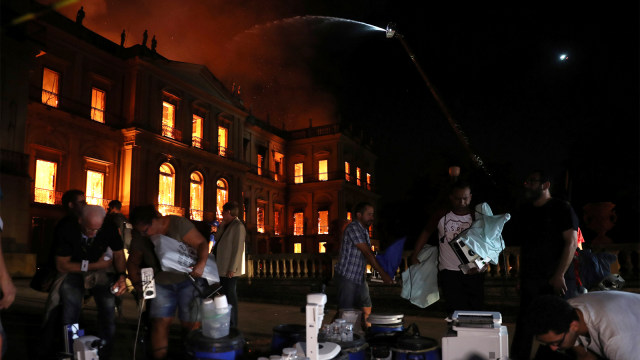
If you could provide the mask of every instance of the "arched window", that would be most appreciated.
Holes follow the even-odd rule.
[[[221,178],[217,181],[216,185],[217,189],[216,198],[216,215],[219,220],[223,219],[222,218],[222,208],[224,204],[228,202],[228,184],[226,180]]]
[[[172,165],[168,163],[163,163],[159,169],[159,180],[158,203],[159,205],[163,205],[174,206],[175,179],[175,171]]]
[[[203,221],[203,184],[204,186],[203,176],[198,172],[192,172],[190,178],[190,220]]]

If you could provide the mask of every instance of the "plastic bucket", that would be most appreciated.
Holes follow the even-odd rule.
[[[283,349],[287,347],[293,347],[297,343],[306,341],[306,328],[304,325],[294,324],[282,324],[274,327],[271,345],[271,354],[281,354]]]
[[[353,334],[354,340],[346,342],[336,342],[341,348],[341,353],[340,359],[349,360],[366,360],[366,350],[369,346],[363,337],[357,334]]]
[[[392,348],[394,360],[441,360],[441,351],[438,342],[434,339],[420,336],[416,325],[414,323],[409,329],[414,331],[412,335],[407,334],[397,339],[396,346]]]
[[[243,352],[244,340],[241,333],[237,329],[231,328],[228,336],[216,339],[211,338],[204,336],[201,329],[191,331],[187,336],[185,342],[185,347],[190,359],[197,360],[215,359],[218,360],[232,360],[241,358]]]

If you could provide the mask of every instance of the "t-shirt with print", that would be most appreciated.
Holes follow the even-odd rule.
[[[459,267],[460,261],[449,243],[452,240],[461,232],[465,230],[471,226],[473,219],[471,214],[463,215],[457,215],[451,211],[443,216],[438,223],[439,255],[439,270],[445,270],[460,271]]]

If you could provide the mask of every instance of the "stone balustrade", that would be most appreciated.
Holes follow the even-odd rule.
[[[253,279],[313,279],[332,278],[334,266],[337,260],[337,254],[250,254],[247,258],[247,274],[249,282]],[[611,265],[611,272],[620,274],[624,279],[638,279],[640,275],[640,268],[638,262],[640,251],[640,244],[612,244],[608,245],[602,245],[591,250],[595,253],[602,251],[614,254],[619,260]],[[498,264],[489,266],[488,273],[490,277],[511,277],[518,273],[520,247],[506,247],[502,253]],[[400,274],[410,266],[410,251],[405,251],[398,269],[396,275]]]

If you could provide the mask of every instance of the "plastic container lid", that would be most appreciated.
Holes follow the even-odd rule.
[[[284,355],[288,355],[286,356],[293,355],[297,354],[297,350],[294,348],[283,348],[282,353]]]

